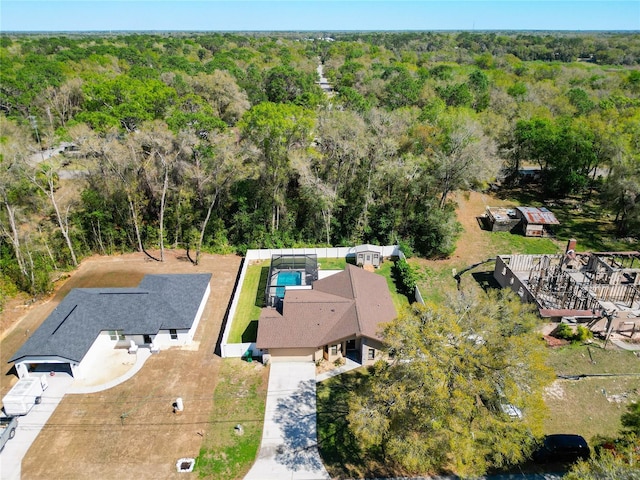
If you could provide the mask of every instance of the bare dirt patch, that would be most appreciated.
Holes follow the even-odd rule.
[[[84,260],[81,265],[65,282],[61,283],[52,297],[29,307],[25,313],[7,309],[4,314],[17,317],[6,321],[15,325],[4,334],[0,358],[5,366],[5,375],[0,376],[0,392],[3,396],[16,380],[6,362],[72,288],[82,287],[135,286],[147,273],[212,273],[211,294],[195,337],[199,349],[168,349],[148,359],[141,371],[128,381],[112,389],[91,395],[66,395],[30,449],[22,464],[23,478],[42,479],[61,478],[70,479],[103,478],[184,478],[176,470],[175,463],[181,457],[198,457],[204,434],[210,425],[214,390],[217,382],[221,361],[214,351],[240,264],[240,258],[235,256],[204,256],[200,265],[196,267],[181,259],[181,254],[169,252],[164,263],[149,261],[142,253],[112,257],[97,256]],[[173,412],[173,404],[178,396],[184,400],[184,411],[178,414]]]
[[[470,191],[468,192],[458,192],[452,196],[457,205],[456,211],[457,219],[462,226],[463,230],[457,242],[455,251],[451,257],[441,260],[420,260],[421,264],[440,267],[444,265],[469,265],[485,259],[487,251],[489,251],[491,233],[481,229],[477,218],[484,213],[487,206],[499,206],[510,205],[510,203],[485,193]]]

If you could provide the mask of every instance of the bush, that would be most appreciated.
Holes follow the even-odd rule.
[[[593,333],[586,326],[578,325],[575,332],[572,327],[567,324],[559,324],[554,333],[555,337],[573,342],[584,342],[588,340],[593,338]]]
[[[398,284],[398,288],[405,296],[412,298],[414,294],[415,287],[418,281],[417,274],[413,268],[408,264],[406,260],[400,258],[396,260],[394,267],[394,274],[399,283]]]
[[[576,332],[574,336],[574,341],[584,342],[593,338],[593,332],[586,327],[582,325],[579,325]]]
[[[573,330],[568,324],[560,323],[554,332],[554,336],[561,339],[569,340],[573,340],[574,334]]]

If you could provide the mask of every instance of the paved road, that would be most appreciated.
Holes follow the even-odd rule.
[[[264,427],[261,445],[257,460],[244,480],[318,480],[330,478],[322,463],[317,448],[316,419],[316,391],[315,364],[311,362],[276,362],[271,364],[265,414]]]

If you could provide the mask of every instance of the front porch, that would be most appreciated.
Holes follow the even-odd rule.
[[[350,360],[361,365],[370,365],[374,363],[383,356],[383,347],[382,343],[366,337],[353,337],[339,342],[326,345],[323,348],[323,358],[326,362],[333,363],[342,359]]]

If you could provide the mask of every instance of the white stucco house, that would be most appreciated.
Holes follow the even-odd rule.
[[[168,274],[164,275],[146,275],[136,288],[78,288],[71,291],[8,362],[14,363],[19,378],[29,376],[29,372],[38,371],[66,372],[75,377],[90,376],[91,372],[83,371],[83,360],[93,348],[127,348],[145,346],[157,351],[173,346],[181,346],[191,343],[209,297],[211,274]]]

